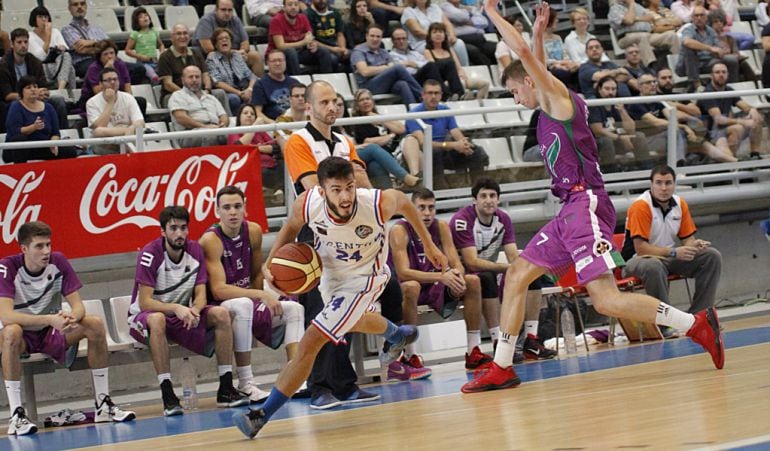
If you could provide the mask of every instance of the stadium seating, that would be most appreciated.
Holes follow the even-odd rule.
[[[317,81],[321,80],[329,82],[335,89],[337,93],[341,94],[346,102],[349,102],[353,100],[353,93],[350,86],[347,74],[343,73],[331,73],[329,74],[314,74],[312,77],[313,81]]]
[[[180,23],[186,25],[192,34],[198,24],[199,18],[194,6],[189,5],[181,6],[167,6],[164,12],[165,28],[167,30],[171,30],[174,25]]]

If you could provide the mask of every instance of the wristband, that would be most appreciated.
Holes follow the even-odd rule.
[[[672,247],[670,252],[669,253],[669,257],[674,258],[676,257],[676,248]]]

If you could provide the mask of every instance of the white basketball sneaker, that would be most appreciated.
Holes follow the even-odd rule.
[[[269,392],[261,390],[254,382],[250,382],[250,383],[243,387],[239,387],[238,390],[249,397],[250,402],[255,403],[260,402],[264,400],[269,396]]]
[[[95,423],[106,422],[121,422],[133,420],[137,417],[133,411],[125,411],[121,409],[112,402],[110,396],[106,395],[98,395],[101,397],[101,402],[96,407],[94,421]]]
[[[19,406],[15,410],[9,421],[8,435],[17,435],[19,436],[37,433],[37,426],[28,419],[26,415],[23,407]]]

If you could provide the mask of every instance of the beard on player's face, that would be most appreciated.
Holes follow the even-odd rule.
[[[185,242],[185,238],[183,237],[178,237],[174,239],[171,238],[167,236],[166,238],[166,242],[169,248],[176,251],[183,250],[184,248]]]
[[[348,221],[352,216],[357,199],[355,197],[349,204],[349,206],[342,207],[338,204],[334,204],[327,196],[326,202],[328,207],[337,219],[343,222]],[[348,213],[344,215],[341,212],[344,208]]]

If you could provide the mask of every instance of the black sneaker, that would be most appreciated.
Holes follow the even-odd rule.
[[[556,352],[544,347],[540,342],[538,338],[530,334],[528,334],[525,340],[523,350],[524,357],[529,360],[540,360],[553,359],[557,354]]]
[[[221,386],[217,392],[217,407],[224,408],[238,407],[242,406],[249,405],[250,401],[249,397],[241,393],[231,385],[229,387],[225,386]]]
[[[179,399],[175,394],[171,383],[169,380],[165,380],[161,385],[162,397],[164,406],[164,410],[163,412],[164,416],[172,416],[183,415],[184,412]]]
[[[233,415],[233,421],[236,427],[245,435],[250,439],[253,439],[261,429],[268,421],[263,409],[253,410],[249,409],[247,413],[237,413]]]

